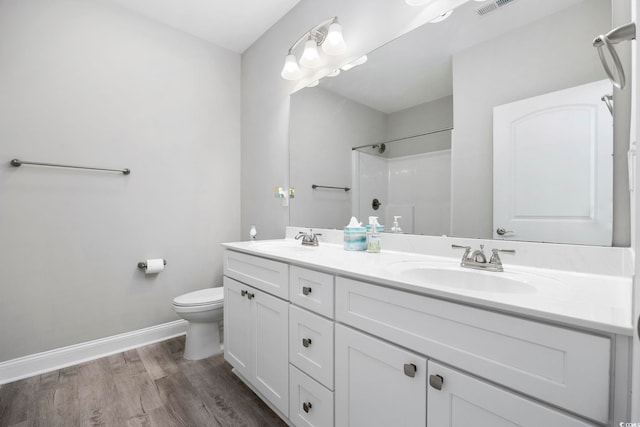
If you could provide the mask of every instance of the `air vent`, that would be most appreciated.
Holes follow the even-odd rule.
[[[489,3],[483,6],[476,10],[476,14],[479,16],[483,16],[496,10],[501,7],[505,6],[515,1],[516,0],[494,0]]]

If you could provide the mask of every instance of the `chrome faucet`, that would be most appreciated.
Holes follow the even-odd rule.
[[[492,249],[492,256],[488,262],[484,250],[484,245],[480,245],[480,249],[472,252],[470,246],[463,246],[452,244],[452,248],[466,249],[462,257],[460,265],[462,267],[497,272],[503,272],[504,270],[499,254],[500,252],[505,253],[515,254],[515,250],[509,249]]]
[[[310,229],[308,233],[303,232],[299,232],[295,237],[296,240],[301,239],[302,239],[302,245],[314,246],[318,246],[319,244],[317,237],[323,234],[319,233],[313,233],[313,229]]]

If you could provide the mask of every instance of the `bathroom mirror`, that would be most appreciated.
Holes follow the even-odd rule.
[[[335,77],[324,77],[316,87],[303,89],[291,95],[290,128],[290,185],[296,188],[296,198],[290,202],[290,226],[342,228],[354,213],[363,222],[370,215],[379,216],[389,232],[396,214],[403,232],[478,238],[508,238],[519,241],[518,236],[497,236],[493,217],[494,166],[493,149],[494,108],[602,80],[605,76],[592,43],[594,37],[610,30],[618,19],[625,19],[627,5],[605,1],[601,0],[513,0],[509,2],[468,2],[457,8],[448,19],[438,23],[428,23],[369,53],[367,62]],[[630,103],[621,92],[615,91],[615,117],[609,117],[610,123],[624,124],[613,133],[614,172],[608,178],[613,188],[605,203],[613,214],[609,245],[629,246],[629,207],[625,157],[628,146],[628,122]],[[549,183],[566,181],[562,173],[549,177],[550,169],[543,159],[536,162]],[[556,241],[544,236],[521,240]],[[558,242],[576,243],[570,239]]]

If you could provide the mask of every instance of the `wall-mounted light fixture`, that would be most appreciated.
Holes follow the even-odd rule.
[[[297,39],[295,43],[289,48],[281,74],[282,78],[289,80],[296,80],[302,77],[304,73],[300,66],[311,69],[318,68],[322,63],[322,59],[319,47],[328,55],[343,55],[346,51],[346,45],[342,33],[342,28],[338,21],[337,16],[324,21],[312,28]],[[295,53],[295,49],[304,41],[304,48],[299,63]]]

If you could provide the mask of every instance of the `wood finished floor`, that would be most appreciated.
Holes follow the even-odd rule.
[[[231,372],[231,367],[220,354],[200,361],[188,361],[182,358],[184,347],[184,336],[96,360],[0,386],[0,427],[53,426],[189,426],[286,426],[286,424]]]

